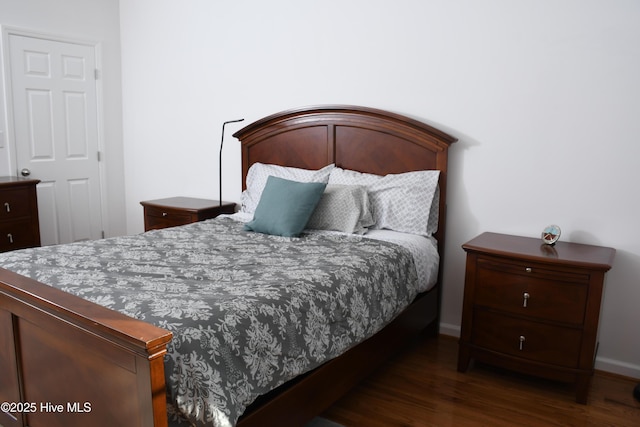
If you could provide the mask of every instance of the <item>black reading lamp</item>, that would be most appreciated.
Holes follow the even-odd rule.
[[[234,123],[243,121],[245,119],[235,119],[237,120],[225,121],[222,126],[222,134],[220,147],[219,160],[219,205],[222,209],[222,153],[224,138],[225,126],[230,123]]]

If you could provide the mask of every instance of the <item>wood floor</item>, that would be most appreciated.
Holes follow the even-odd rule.
[[[531,378],[477,364],[464,373],[457,373],[457,339],[443,336],[436,339],[426,339],[394,359],[324,413],[323,417],[348,427],[441,426],[595,426],[640,427],[640,403],[633,398],[632,391],[636,384],[634,380],[600,372],[595,373],[592,381],[588,405],[575,404],[573,388],[569,385]]]

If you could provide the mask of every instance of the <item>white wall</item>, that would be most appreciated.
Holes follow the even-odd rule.
[[[103,67],[101,71],[103,101],[100,119],[101,124],[106,184],[107,216],[104,226],[107,235],[121,235],[126,233],[122,136],[122,116],[119,11],[118,2],[111,0],[0,0],[0,25],[52,36],[98,43]],[[6,117],[6,100],[3,83],[0,83],[0,130],[7,140],[0,149],[0,175],[16,175],[11,147]],[[4,67],[2,54],[0,56],[0,81],[4,82],[1,71]]]
[[[217,152],[222,121],[244,117],[249,122],[274,112],[298,106],[328,103],[356,104],[386,109],[428,122],[460,138],[450,151],[448,239],[445,268],[442,332],[459,334],[465,257],[460,245],[484,230],[538,236],[543,227],[554,222],[563,228],[562,240],[612,246],[618,250],[614,268],[609,274],[602,315],[597,368],[640,378],[640,341],[636,330],[640,320],[640,243],[638,237],[640,159],[640,24],[640,1],[528,0],[429,0],[369,0],[300,2],[295,0],[216,2],[208,0],[140,0],[120,2],[128,230],[132,233],[142,231],[140,200],[177,195],[217,198]],[[240,149],[231,135],[239,126],[228,130],[223,171],[225,199],[240,200]]]

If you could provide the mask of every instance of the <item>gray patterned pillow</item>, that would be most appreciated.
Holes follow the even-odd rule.
[[[434,195],[430,210],[428,223],[427,226],[427,232],[429,236],[437,232],[439,227],[439,215],[440,195],[440,191],[439,186],[437,186]]]
[[[246,190],[241,193],[241,212],[254,213],[257,206],[267,181],[268,176],[273,176],[293,181],[304,182],[316,182],[327,183],[331,171],[334,167],[333,163],[318,170],[312,170],[290,167],[286,167],[270,164],[265,164],[257,162],[252,165],[247,172],[246,185]]]
[[[373,218],[371,214],[368,194],[366,188],[362,186],[340,185],[327,185],[321,199],[307,224],[306,228],[322,230],[331,230],[349,233],[364,234],[369,226],[373,225]]]
[[[429,215],[434,197],[438,184],[439,170],[418,171],[399,174],[392,174],[381,176],[336,168],[331,171],[328,184],[357,185],[364,185],[367,189],[372,207],[372,212],[375,224],[372,228],[379,229],[389,229],[397,231],[421,235],[430,235]]]

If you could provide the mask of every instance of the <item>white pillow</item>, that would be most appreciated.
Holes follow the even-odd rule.
[[[309,229],[341,231],[347,233],[364,234],[370,226],[374,224],[370,208],[369,198],[366,188],[362,186],[338,185],[327,185],[321,198],[306,226]]]
[[[418,171],[399,174],[390,174],[382,176],[335,168],[331,172],[329,179],[329,184],[356,185],[366,186],[372,207],[372,212],[375,223],[371,228],[376,229],[387,229],[426,236],[430,235],[429,226],[429,215],[434,197],[438,184],[439,170]]]
[[[247,172],[246,183],[246,189],[241,196],[241,212],[253,213],[257,206],[267,181],[268,176],[273,176],[293,181],[304,182],[316,182],[327,183],[331,171],[335,166],[331,164],[318,170],[312,170],[290,167],[286,167],[270,164],[265,164],[257,162],[252,165]]]

